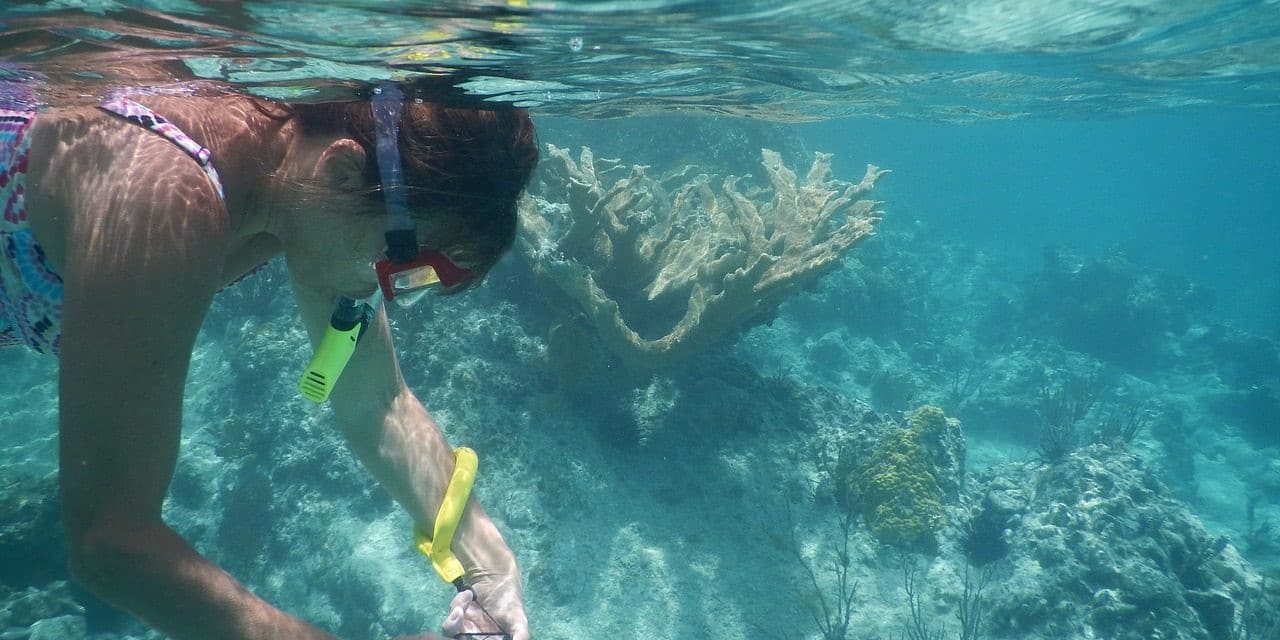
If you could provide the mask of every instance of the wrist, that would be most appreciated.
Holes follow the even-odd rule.
[[[470,498],[478,467],[478,459],[474,451],[464,446],[454,450],[454,465],[430,531],[414,526],[414,546],[428,559],[440,579],[461,589],[468,583],[505,577],[519,584],[518,568],[513,555],[500,534],[477,501]]]

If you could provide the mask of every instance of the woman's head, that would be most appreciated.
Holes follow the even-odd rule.
[[[513,242],[517,224],[516,204],[536,165],[538,153],[532,123],[524,110],[452,108],[436,104],[410,101],[405,104],[398,127],[398,144],[410,213],[428,231],[426,240],[435,248],[447,250],[472,263],[479,274],[483,274]],[[381,201],[374,118],[369,102],[296,104],[291,108],[304,136],[338,136],[354,140],[364,150],[363,181],[369,198]]]

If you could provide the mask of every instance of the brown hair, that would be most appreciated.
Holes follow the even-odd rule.
[[[457,216],[470,240],[494,261],[512,245],[517,228],[517,199],[529,181],[539,155],[532,122],[524,109],[484,109],[447,107],[435,103],[407,101],[398,126],[398,142],[410,212],[441,211]],[[371,186],[370,197],[381,199],[373,115],[369,101],[353,101],[289,105],[304,134],[337,134],[352,138],[363,147],[369,160],[365,165],[365,181]]]

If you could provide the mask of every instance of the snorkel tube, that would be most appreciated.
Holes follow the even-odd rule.
[[[376,132],[376,157],[378,164],[383,198],[388,218],[385,236],[387,243],[387,256],[392,262],[400,264],[411,262],[418,254],[415,224],[408,214],[407,198],[404,189],[401,161],[398,145],[398,125],[403,108],[404,93],[394,84],[384,84],[373,89],[372,108]]]
[[[404,192],[402,172],[398,143],[398,123],[403,110],[404,93],[396,86],[388,83],[373,88],[371,100],[375,128],[376,154],[385,206],[388,214],[386,236],[388,260],[398,263],[412,262],[418,253],[415,224],[408,214],[407,198]],[[326,332],[299,382],[299,388],[304,398],[320,403],[327,399],[349,361],[373,316],[373,308],[368,304],[340,295]]]

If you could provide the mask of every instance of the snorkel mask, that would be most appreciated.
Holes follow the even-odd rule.
[[[387,217],[385,257],[375,262],[374,267],[383,299],[388,302],[394,300],[401,306],[410,306],[429,291],[443,292],[464,286],[473,279],[471,270],[459,266],[443,252],[424,248],[417,243],[416,224],[409,215],[398,146],[398,125],[403,109],[404,93],[394,84],[385,84],[372,89],[371,106],[375,128],[376,154]],[[328,328],[299,383],[303,397],[318,403],[327,399],[374,315],[371,304],[346,297],[339,297]]]

